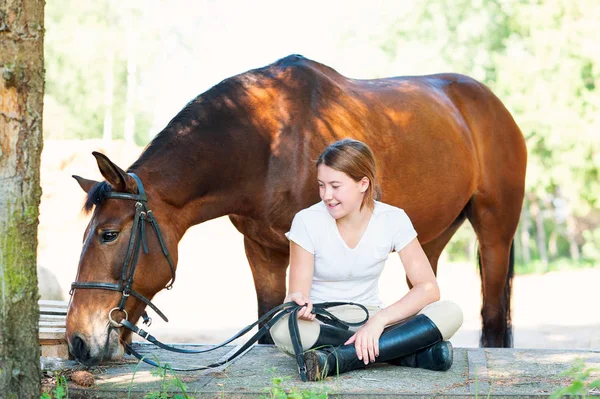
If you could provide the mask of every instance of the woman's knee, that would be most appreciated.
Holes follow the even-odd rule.
[[[463,323],[463,314],[461,308],[455,302],[447,300],[442,300],[433,303],[427,306],[420,311],[419,314],[423,314],[430,318],[441,332],[444,340],[448,340],[453,336]]]
[[[276,346],[284,352],[290,355],[294,356],[294,351],[289,329],[288,324],[289,315],[286,315],[279,320],[270,330],[271,337]],[[298,320],[298,324],[303,350],[306,350],[312,347],[318,338],[320,330],[320,324],[316,321]]]

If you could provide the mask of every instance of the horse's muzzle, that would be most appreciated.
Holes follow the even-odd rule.
[[[81,334],[75,333],[70,341],[69,349],[74,358],[81,363],[88,365],[92,365],[98,362],[93,362],[90,352],[90,348],[88,344]]]

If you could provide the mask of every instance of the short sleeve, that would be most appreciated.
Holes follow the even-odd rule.
[[[395,233],[393,237],[393,243],[392,241],[393,249],[397,252],[399,252],[408,244],[415,238],[417,237],[417,233],[414,228],[408,216],[404,211],[400,209],[395,216]]]
[[[289,240],[294,242],[301,247],[312,254],[316,253],[315,252],[313,243],[308,231],[308,229],[302,217],[301,213],[297,213],[294,218],[291,226],[290,231],[285,234]]]

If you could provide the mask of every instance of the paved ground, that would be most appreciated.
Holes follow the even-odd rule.
[[[221,369],[196,372],[177,373],[177,378],[187,384],[187,393],[196,398],[234,398],[273,397],[276,388],[298,393],[309,390],[315,393],[327,393],[332,397],[347,398],[439,397],[458,398],[469,397],[520,398],[532,398],[545,397],[556,390],[571,384],[573,379],[559,374],[569,369],[576,359],[581,359],[587,367],[600,369],[600,351],[491,349],[455,349],[454,364],[448,372],[437,372],[385,365],[380,365],[330,378],[323,382],[303,383],[299,379],[293,359],[283,354],[273,347],[259,345]],[[161,391],[165,380],[151,374],[150,366],[138,365],[129,359],[106,368],[91,369],[95,377],[95,386],[86,389],[70,383],[69,391],[70,397],[101,398],[144,397],[147,393]],[[229,346],[204,355],[172,355],[149,348],[143,349],[144,354],[150,357],[156,354],[165,362],[186,367],[192,367],[213,362],[226,357],[234,348]],[[182,391],[171,383],[167,390],[171,395]],[[65,365],[44,364],[46,370],[56,367],[66,370]],[[589,381],[600,378],[600,370],[590,376]],[[590,395],[600,395],[600,390],[591,390]],[[174,381],[170,373],[166,380]],[[282,383],[278,384],[275,379],[281,378]]]
[[[226,217],[191,228],[179,245],[180,257],[177,281],[173,290],[157,294],[156,303],[170,318],[169,325],[154,317],[153,334],[167,342],[215,343],[224,339],[256,318],[256,305],[252,277],[244,253],[242,238]],[[78,174],[88,178],[100,178],[91,150],[103,151],[124,168],[139,156],[140,148],[114,144],[106,146],[99,141],[73,142],[46,141],[42,161],[42,181],[43,193],[40,218],[38,262],[55,273],[65,300],[71,283],[75,276],[81,248],[81,239],[89,217],[79,213],[85,195],[70,175]],[[600,319],[598,291],[600,284],[600,268],[515,277],[513,299],[513,321],[516,348],[533,348],[600,349]],[[478,273],[473,264],[448,264],[442,261],[439,270],[439,280],[443,297],[458,302],[464,311],[465,322],[452,341],[456,347],[478,347],[480,326],[480,286]],[[388,261],[381,283],[382,298],[389,304],[407,291],[401,264],[394,254]]]

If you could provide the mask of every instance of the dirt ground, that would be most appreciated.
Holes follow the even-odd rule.
[[[225,216],[191,228],[179,244],[180,258],[177,281],[173,290],[159,293],[154,303],[171,319],[167,325],[156,315],[151,331],[154,335],[166,342],[212,343],[221,341],[256,319],[256,304],[251,273],[244,254],[242,237]],[[40,210],[38,264],[50,270],[55,275],[64,299],[68,299],[69,286],[75,277],[81,248],[81,239],[89,218],[80,211],[85,196],[71,175],[76,174],[88,178],[101,179],[92,151],[103,152],[124,169],[139,156],[142,149],[117,142],[106,144],[100,141],[46,141],[42,158],[42,183],[43,195]],[[600,268],[514,277],[513,303],[514,347],[530,348],[600,349],[600,320],[598,288],[600,284]],[[481,297],[479,275],[474,265],[441,263],[438,276],[443,298],[455,301],[463,308],[464,324],[451,341],[458,347],[477,347],[479,342]],[[380,284],[381,296],[386,303],[391,303],[407,291],[402,267],[397,256],[392,254],[389,259]],[[50,283],[46,277],[39,285]]]

